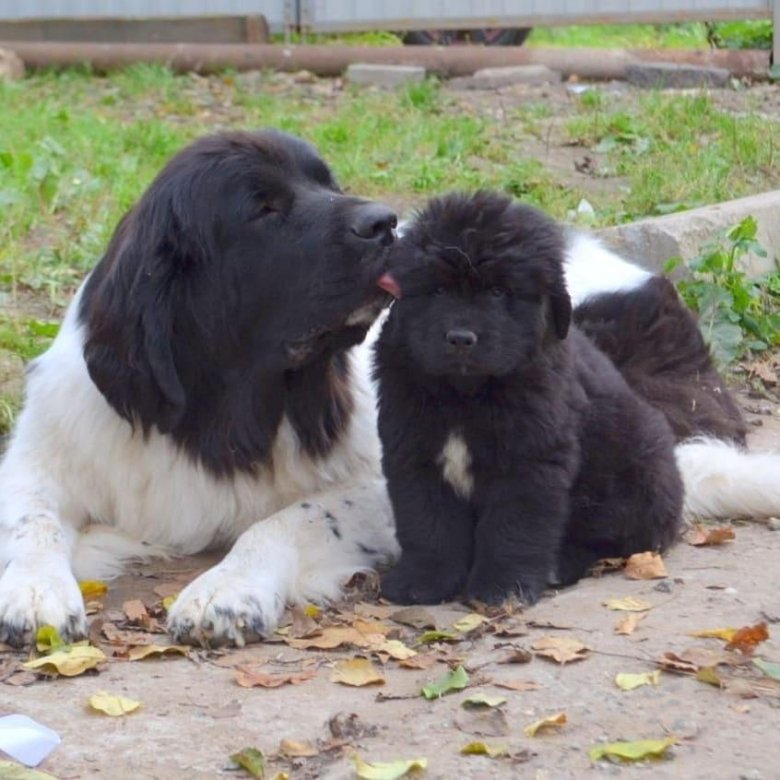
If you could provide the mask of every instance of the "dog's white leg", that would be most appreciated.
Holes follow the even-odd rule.
[[[32,452],[25,451],[23,436],[17,435],[0,469],[0,642],[21,645],[32,643],[38,628],[43,625],[53,625],[64,639],[76,639],[86,633],[86,620],[83,599],[70,566],[70,559],[76,536],[76,529],[61,520],[58,514],[57,491],[44,467],[38,464]]]
[[[357,485],[346,486],[323,493],[290,506],[253,526],[240,537],[223,561],[196,579],[176,598],[169,617],[168,628],[175,640],[210,645],[255,641],[273,631],[287,603],[322,602],[338,598],[345,581],[357,571],[368,569],[377,562],[397,554],[392,515],[384,481],[371,479]]]

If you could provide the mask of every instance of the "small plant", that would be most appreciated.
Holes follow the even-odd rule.
[[[757,222],[749,216],[704,247],[698,256],[686,262],[677,256],[666,263],[665,271],[669,272],[683,265],[690,275],[679,281],[677,287],[684,301],[699,314],[699,324],[716,360],[724,367],[752,352],[761,352],[780,345],[780,268],[760,277],[750,277],[739,262],[749,253],[766,258],[767,252],[756,239]]]

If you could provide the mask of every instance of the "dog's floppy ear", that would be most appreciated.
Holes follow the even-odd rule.
[[[193,260],[187,254],[190,236],[183,245],[180,236],[184,235],[172,209],[149,209],[143,201],[121,221],[103,258],[86,283],[80,304],[79,316],[86,330],[84,356],[90,376],[104,397],[121,416],[133,423],[140,422],[145,431],[154,424],[162,433],[175,429],[184,414],[187,400],[175,361],[176,315],[179,296],[180,278]]]
[[[556,337],[561,340],[565,339],[568,333],[571,322],[572,310],[572,306],[570,297],[566,288],[562,271],[559,270],[555,275],[548,293],[552,329]]]

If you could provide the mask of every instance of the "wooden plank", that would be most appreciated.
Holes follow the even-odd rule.
[[[269,40],[267,20],[262,15],[243,16],[174,17],[168,18],[108,18],[32,19],[16,21],[0,21],[0,39],[10,41],[130,43],[265,43]]]

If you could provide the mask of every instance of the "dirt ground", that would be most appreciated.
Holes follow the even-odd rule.
[[[356,776],[349,756],[356,751],[367,761],[427,758],[429,778],[576,778],[605,773],[627,777],[768,779],[780,776],[780,687],[737,653],[717,668],[722,688],[695,679],[695,668],[724,660],[722,639],[691,637],[691,631],[766,623],[771,637],[756,648],[754,656],[780,663],[780,534],[765,524],[734,524],[735,540],[716,546],[694,546],[682,540],[666,557],[667,578],[631,581],[621,572],[607,573],[546,597],[537,606],[514,614],[501,613],[455,643],[416,644],[424,630],[397,623],[389,616],[397,610],[370,599],[344,605],[315,617],[324,626],[334,621],[353,627],[359,618],[414,648],[434,665],[426,669],[403,669],[398,661],[357,646],[329,650],[293,649],[283,639],[239,650],[193,651],[190,655],[131,661],[117,657],[81,677],[45,679],[19,674],[20,654],[0,652],[0,714],[23,713],[58,731],[63,741],[40,767],[60,778],[206,778],[246,776],[229,761],[230,754],[252,745],[269,757],[277,756],[281,739],[310,743],[316,756],[269,760],[266,777],[345,778]],[[140,599],[154,615],[163,595],[174,592],[209,561],[204,558],[147,566],[111,584],[101,610],[94,615],[91,636],[109,655],[127,652],[129,622],[121,609],[127,600]],[[587,749],[604,742],[668,737],[679,739],[662,760],[630,765],[590,760]],[[387,681],[381,686],[350,687],[330,681],[334,663],[363,654],[371,657]],[[668,651],[695,662],[685,673],[662,671],[658,684],[623,692],[615,684],[616,673],[651,672]],[[780,408],[767,401],[746,401],[755,424],[754,445],[780,449]],[[563,664],[525,652],[543,637],[578,640],[589,647],[584,659]],[[101,690],[141,701],[137,712],[114,719],[87,709],[86,699]],[[421,687],[442,676],[461,662],[471,678],[467,689],[430,701],[420,695]],[[652,605],[631,635],[617,634],[614,626],[629,613],[609,610],[606,599],[637,597]],[[235,681],[241,670],[257,674],[304,674],[298,685],[244,688]],[[498,712],[467,711],[460,703],[477,692],[506,697]],[[427,609],[437,628],[446,630],[469,610],[454,604]],[[474,740],[508,747],[509,757],[462,756],[459,749]],[[523,728],[539,718],[566,712],[567,724],[529,737]],[[290,635],[317,636],[317,626],[296,624]],[[137,642],[166,641],[165,637],[137,633]],[[511,656],[526,663],[500,663]],[[698,647],[700,656],[685,652]]]

